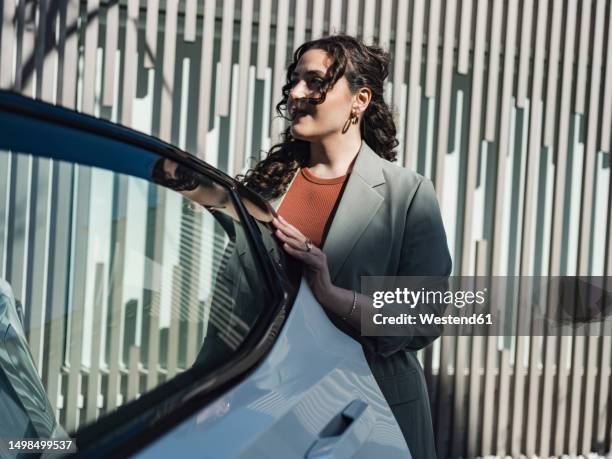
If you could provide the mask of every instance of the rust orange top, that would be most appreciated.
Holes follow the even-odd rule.
[[[308,168],[301,168],[286,194],[278,210],[279,214],[311,240],[316,247],[321,247],[329,228],[336,205],[348,175],[329,179],[318,177],[311,173]]]

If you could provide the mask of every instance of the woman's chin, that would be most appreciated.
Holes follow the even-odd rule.
[[[301,126],[292,123],[291,127],[291,131],[290,131],[293,138],[303,140],[308,140],[309,136],[305,130],[301,128]]]

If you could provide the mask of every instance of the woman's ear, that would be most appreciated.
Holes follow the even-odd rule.
[[[368,106],[370,102],[372,97],[372,93],[370,87],[365,86],[360,88],[356,95],[356,97],[354,105],[354,109],[360,113],[364,113]]]

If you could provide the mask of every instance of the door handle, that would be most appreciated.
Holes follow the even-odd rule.
[[[341,412],[334,416],[320,433],[318,438],[311,446],[308,450],[305,456],[306,459],[329,459],[342,456],[351,457],[367,438],[372,426],[370,421],[371,417],[367,415],[368,404],[362,400],[357,399],[348,404]]]

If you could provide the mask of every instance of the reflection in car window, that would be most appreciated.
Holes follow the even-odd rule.
[[[0,227],[8,228],[4,250],[7,268],[0,272],[13,287],[14,296],[22,302],[26,310],[23,339],[17,343],[24,349],[23,365],[30,367],[28,383],[45,389],[38,395],[40,406],[48,406],[59,430],[73,431],[149,391],[195,365],[211,370],[225,362],[242,344],[266,306],[270,304],[270,294],[247,239],[247,232],[225,186],[163,158],[154,165],[152,182],[100,169],[0,150],[0,164],[9,165],[8,181],[0,183],[0,202],[7,203],[7,213],[0,212]],[[7,375],[8,361],[0,356],[0,384],[8,387],[0,392],[0,407],[21,408],[14,419],[21,419],[23,435],[46,437],[35,432],[36,412],[14,395],[21,390]]]

